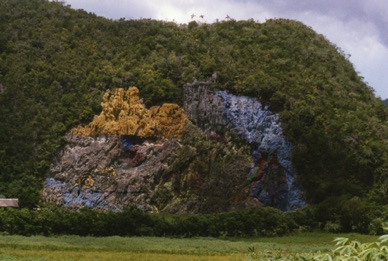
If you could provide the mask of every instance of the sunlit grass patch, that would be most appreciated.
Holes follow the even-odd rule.
[[[25,260],[38,261],[59,260],[63,261],[82,260],[97,260],[101,261],[105,260],[109,261],[144,260],[190,260],[194,261],[201,260],[207,260],[218,261],[225,260],[227,261],[244,260],[245,256],[245,253],[233,254],[218,254],[208,255],[198,254],[200,255],[192,254],[176,254],[144,252],[125,252],[103,251],[62,251],[40,250],[31,250],[9,249],[4,250],[7,254],[0,254],[0,260]]]
[[[60,260],[64,261],[77,260],[106,260],[110,261],[131,260],[198,260],[246,260],[254,256],[248,254],[256,253],[256,260],[272,256],[279,256],[293,258],[299,255],[307,255],[319,252],[327,253],[332,249],[334,237],[344,236],[350,238],[356,238],[362,242],[372,242],[378,238],[374,236],[351,234],[307,233],[281,237],[241,238],[220,239],[216,238],[174,238],[152,237],[90,237],[68,236],[51,237],[35,236],[30,237],[16,236],[0,236],[0,260],[16,260],[33,261]]]

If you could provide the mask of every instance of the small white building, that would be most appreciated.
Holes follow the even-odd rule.
[[[19,199],[0,199],[0,208],[3,207],[12,207],[17,208],[19,207],[18,200]]]

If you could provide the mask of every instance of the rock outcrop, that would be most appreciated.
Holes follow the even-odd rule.
[[[171,139],[152,143],[147,141],[140,144],[133,145],[129,151],[124,151],[119,136],[105,136],[91,137],[66,135],[67,144],[60,154],[58,159],[51,167],[49,171],[50,177],[46,179],[46,183],[43,192],[43,197],[46,201],[69,207],[78,208],[84,206],[118,211],[129,206],[138,206],[149,210],[153,208],[151,200],[155,192],[155,187],[162,171],[166,169],[178,146],[176,139]]]
[[[95,117],[89,125],[76,127],[66,137],[67,144],[60,154],[57,161],[50,168],[43,193],[43,199],[57,204],[76,208],[85,206],[116,210],[120,210],[129,206],[141,206],[146,209],[153,209],[150,201],[152,197],[161,172],[167,167],[166,161],[173,156],[178,144],[175,138],[183,135],[187,121],[187,117],[183,109],[176,104],[165,104],[148,109],[143,105],[139,96],[139,91],[135,86],[128,89],[119,88],[104,93],[101,114]]]
[[[295,181],[296,174],[292,167],[291,158],[292,147],[290,143],[285,140],[280,122],[279,116],[271,112],[267,106],[263,106],[257,99],[250,97],[238,96],[232,95],[225,91],[210,91],[210,83],[204,82],[195,82],[184,87],[185,100],[184,107],[190,120],[196,123],[206,131],[227,129],[233,131],[240,137],[248,142],[252,148],[252,167],[247,179],[251,181],[251,195],[256,198],[265,205],[272,206],[286,211],[294,209],[305,204],[300,191]]]
[[[195,125],[206,131],[207,130],[224,129],[227,125],[226,119],[224,116],[224,102],[221,96],[215,95],[210,91],[210,87],[211,83],[201,82],[195,81],[193,84],[189,84],[184,87],[184,104],[183,106],[188,117]]]
[[[232,95],[224,91],[211,91],[208,82],[195,82],[184,87],[184,110],[177,105],[169,104],[147,109],[141,104],[137,88],[117,89],[104,95],[103,110],[90,124],[74,129],[66,136],[67,144],[50,168],[43,193],[44,200],[70,207],[81,207],[86,206],[119,211],[126,207],[135,206],[148,210],[176,213],[215,212],[247,207],[271,206],[288,211],[304,205],[304,201],[295,180],[296,175],[290,157],[293,148],[284,138],[279,116],[273,113],[254,98]]]

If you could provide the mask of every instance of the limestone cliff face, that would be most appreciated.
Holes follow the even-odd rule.
[[[184,108],[187,115],[190,120],[191,121],[202,129],[204,130],[217,129],[221,129],[225,128],[227,124],[226,119],[224,116],[224,102],[222,97],[213,94],[210,90],[210,83],[202,82],[195,82],[192,84],[187,84],[184,88]]]
[[[152,143],[147,141],[140,144],[133,144],[127,152],[123,150],[120,136],[106,136],[90,137],[71,135],[66,135],[67,144],[59,156],[57,161],[52,165],[49,171],[50,177],[46,179],[46,183],[42,193],[45,201],[74,208],[87,207],[101,208],[117,211],[129,206],[138,206],[150,210],[154,209],[151,200],[155,193],[155,186],[161,173],[166,169],[178,146],[176,139],[171,139]]]
[[[150,210],[177,213],[183,213],[225,211],[238,208],[250,207],[271,206],[287,211],[305,205],[300,190],[295,181],[296,174],[293,169],[290,157],[292,150],[291,145],[285,140],[278,115],[273,113],[254,98],[231,95],[224,91],[211,91],[208,82],[195,82],[184,87],[184,110],[175,104],[166,104],[159,107],[145,108],[140,101],[137,88],[117,89],[104,95],[102,112],[88,125],[74,129],[66,136],[67,144],[50,168],[43,193],[43,200],[75,208],[86,206],[119,211],[126,207],[135,206]]]
[[[279,117],[264,106],[255,98],[232,95],[224,91],[217,91],[213,92],[209,90],[209,83],[203,82],[197,82],[193,84],[189,84],[184,87],[185,101],[184,107],[190,120],[196,123],[206,131],[223,129],[231,130],[251,145],[252,149],[252,166],[248,176],[248,180],[251,185],[251,195],[264,204],[288,211],[304,205],[304,201],[302,197],[301,192],[295,181],[296,174],[292,167],[291,158],[292,147],[290,143],[285,140]]]
[[[167,103],[160,106],[154,106],[148,109],[142,103],[139,97],[139,91],[136,87],[132,87],[127,90],[120,88],[104,93],[102,105],[102,111],[100,115],[94,117],[93,121],[88,125],[75,128],[70,133],[74,135],[91,136],[95,136],[104,134],[109,135],[133,135],[141,137],[161,136],[166,137],[180,137],[184,131],[187,118],[183,109],[176,104],[171,104]]]
[[[141,206],[147,209],[153,209],[152,198],[161,173],[166,167],[170,157],[174,157],[178,144],[175,138],[183,135],[186,125],[187,117],[183,109],[176,104],[165,104],[147,109],[142,103],[139,97],[139,91],[136,87],[132,87],[127,90],[120,88],[105,93],[102,104],[102,111],[100,115],[94,117],[93,121],[88,125],[75,128],[66,137],[67,144],[51,167],[42,194],[45,201],[76,208],[85,206],[96,207],[113,210],[120,210],[129,206]]]

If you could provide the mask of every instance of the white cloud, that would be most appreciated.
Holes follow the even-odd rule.
[[[210,1],[201,0],[193,1],[165,0],[160,2],[162,4],[155,11],[154,18],[156,19],[173,21],[174,20],[179,23],[187,23],[191,21],[191,15],[194,14],[196,20],[211,23],[217,20],[224,20],[227,15],[236,20],[243,20],[251,18],[256,19],[263,19],[272,15],[258,4],[250,1],[246,2],[224,1],[220,0]],[[204,15],[203,21],[199,16]]]
[[[77,9],[83,9],[89,12],[95,13],[97,15],[105,17],[112,19],[118,19],[122,18],[131,19],[150,18],[154,18],[155,11],[158,6],[154,4],[157,2],[147,1],[123,0],[117,0],[113,1],[109,0],[65,0],[65,3],[71,5],[72,8]]]
[[[362,1],[362,7],[365,12],[373,16],[378,16],[387,22],[388,22],[388,16],[387,18],[388,9],[388,5],[386,0],[369,0],[367,1]]]
[[[371,38],[365,38],[361,41],[359,46],[354,45],[349,47],[354,50],[350,52],[353,54],[350,60],[352,61],[356,68],[356,70],[361,72],[361,74],[369,84],[376,91],[376,95],[384,99],[388,98],[388,69],[387,65],[388,57],[388,48],[375,39]]]

